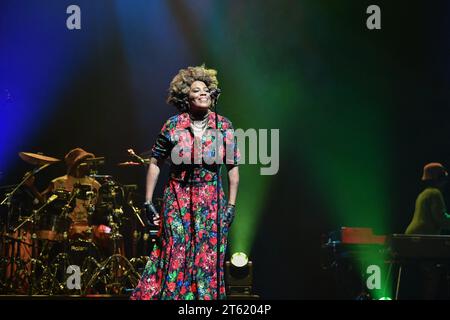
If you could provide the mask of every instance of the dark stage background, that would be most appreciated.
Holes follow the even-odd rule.
[[[164,103],[169,82],[180,68],[204,63],[217,71],[223,93],[219,102],[219,112],[231,119],[236,128],[280,129],[279,172],[272,176],[259,176],[260,165],[242,165],[236,218],[231,235],[231,249],[248,252],[254,264],[255,292],[269,299],[325,299],[337,297],[337,290],[329,274],[321,269],[321,236],[342,226],[372,227],[377,234],[402,233],[410,221],[423,165],[433,160],[450,165],[449,89],[450,76],[449,25],[450,6],[448,1],[297,1],[279,0],[211,1],[151,0],[41,1],[22,0],[0,2],[0,185],[15,184],[30,167],[16,156],[19,151],[39,152],[61,159],[69,149],[79,146],[108,160],[100,173],[111,174],[122,183],[138,183],[142,194],[145,173],[142,168],[119,168],[116,163],[131,160],[125,151],[131,147],[141,153],[150,149],[163,123],[176,110]],[[368,30],[366,9],[372,3],[381,7],[381,30]],[[77,4],[81,10],[81,30],[66,29],[67,6]],[[42,191],[52,178],[64,174],[63,164],[53,166],[38,176],[37,184]],[[167,171],[160,178],[157,194],[161,194]]]

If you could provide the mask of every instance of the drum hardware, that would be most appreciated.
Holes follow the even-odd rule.
[[[22,269],[24,269],[24,262],[20,254],[20,242],[11,236],[3,236],[3,249],[5,255],[1,262],[1,272],[3,276],[1,288],[2,292],[9,293],[15,293],[15,289],[18,293],[22,288],[21,279],[23,275]]]
[[[130,199],[128,202],[129,207],[131,208],[134,215],[137,219],[142,228],[147,229],[149,235],[156,238],[159,231],[159,227],[158,226],[154,226],[148,219],[145,213],[145,211],[146,210],[135,207],[133,201]]]
[[[14,232],[18,231],[20,229],[27,223],[32,222],[34,225],[34,223],[36,220],[36,219],[42,210],[47,207],[47,206],[58,198],[58,196],[57,195],[53,195],[49,197],[49,199],[45,202],[46,203],[36,210],[34,210],[32,216],[31,216],[27,218],[14,229]]]
[[[65,213],[66,208],[70,207],[66,199],[61,192],[57,193],[51,195],[47,201],[42,206],[36,210],[33,210],[33,214],[29,217],[25,218],[14,230],[15,231],[19,230],[24,227],[25,224],[30,223],[33,230],[33,234],[39,239],[44,240],[55,241],[61,238],[62,234],[65,229],[64,223],[67,219]],[[57,200],[63,204],[61,208],[57,208],[55,213],[55,206],[52,206],[51,210],[49,210],[49,205],[56,203]]]
[[[109,240],[112,247],[112,253],[101,265],[88,282],[85,288],[85,293],[93,293],[92,291],[98,290],[99,286],[105,291],[102,293],[122,293],[130,286],[134,287],[137,283],[140,277],[133,267],[129,260],[125,257],[122,248],[124,236],[120,232],[120,227],[125,219],[122,204],[124,204],[124,191],[132,189],[128,187],[122,187],[115,183],[111,177],[105,178],[99,193],[99,199],[100,203],[97,206],[100,215],[106,215],[107,226],[110,228]]]
[[[36,236],[34,229],[38,217],[42,210],[46,208],[51,203],[57,199],[56,194],[47,200],[47,202],[38,209],[33,211],[32,215],[22,220],[20,224],[12,230],[12,235],[6,234],[3,235],[4,239],[8,239],[4,246],[6,256],[10,257],[6,265],[5,274],[8,274],[8,281],[4,283],[2,291],[16,290],[16,293],[24,294],[26,289],[30,294],[33,290],[35,281],[34,277],[35,273],[33,272],[37,263],[35,246]],[[31,224],[31,243],[23,240],[23,236],[24,226],[29,223]],[[16,237],[12,236],[16,234],[18,235]]]
[[[133,194],[133,192],[137,190],[137,185],[124,185],[123,187],[125,192],[128,194],[126,202],[131,209],[134,215],[137,219],[141,227],[145,228],[145,224],[143,220],[140,215],[140,210],[136,207],[134,206],[134,202],[132,198]]]
[[[58,252],[53,259],[46,259],[51,262],[44,268],[44,272],[39,280],[40,288],[44,288],[43,294],[53,295],[54,294],[72,294],[81,293],[85,283],[91,278],[93,273],[101,266],[97,259],[101,258],[98,249],[93,242],[89,240],[78,239],[74,240],[68,239],[60,243],[61,248],[57,248],[56,252]],[[71,275],[67,273],[67,268],[71,265],[75,265],[80,268],[81,282],[82,290],[71,289],[67,287],[67,279]]]
[[[2,256],[0,260],[0,274],[2,275],[0,281],[0,290],[2,293],[25,294],[46,294],[50,293],[48,284],[55,281],[55,277],[51,273],[51,264],[49,263],[48,248],[57,241],[43,240],[39,239],[36,233],[37,225],[45,211],[57,200],[63,201],[67,199],[60,198],[58,193],[50,196],[48,200],[41,206],[37,209],[29,211],[32,213],[28,217],[18,216],[18,224],[8,223],[4,232],[1,236],[1,244]],[[29,153],[20,153],[19,156],[28,163],[40,166],[24,175],[20,183],[14,186],[11,191],[6,194],[1,204],[8,206],[8,216],[13,210],[17,210],[16,206],[22,204],[13,202],[13,197],[22,186],[30,179],[53,163],[60,161],[59,159],[48,157],[42,155]],[[70,202],[77,193],[76,189],[71,198],[64,204],[62,212],[65,213],[70,210]],[[23,236],[24,227],[29,224],[31,232],[27,232],[31,239],[28,239]],[[38,241],[43,242],[43,248],[38,248]]]
[[[37,168],[24,176],[24,177],[20,183],[16,185],[16,186],[11,192],[6,194],[5,197],[0,204],[1,205],[6,205],[10,206],[12,197],[27,180],[42,170],[51,165],[49,164],[45,164],[40,167]]]
[[[96,158],[87,158],[82,161],[79,165],[80,168],[87,167],[88,167],[89,171],[89,175],[98,173],[98,167],[104,165],[105,161],[105,158],[103,157],[98,157]]]
[[[24,236],[30,232],[22,233],[23,230],[19,230],[16,237],[9,235],[3,235],[4,241],[4,252],[8,256],[4,256],[1,262],[1,272],[4,276],[0,289],[2,293],[23,294],[37,294],[41,292],[38,285],[39,281],[35,274],[38,274],[37,269],[40,268],[40,273],[44,273],[44,267],[42,261],[37,257],[36,242],[36,236],[34,233],[30,235],[31,241],[28,239],[24,239]]]
[[[13,239],[10,241],[16,241],[26,243],[30,249],[31,257],[24,260],[21,256],[24,249],[20,247],[12,246],[16,253],[12,253],[11,258],[7,262],[12,273],[10,275],[6,284],[2,285],[2,291],[17,294],[46,294],[46,290],[45,279],[49,278],[48,271],[48,266],[45,262],[48,258],[45,256],[46,246],[39,251],[36,244],[38,239],[34,232],[31,236],[31,244],[20,240],[20,236],[18,240]]]
[[[112,176],[110,175],[101,175],[92,173],[88,176],[90,177],[97,180],[108,180],[112,179]]]
[[[46,168],[52,164],[61,161],[55,158],[46,156],[39,154],[24,152],[20,152],[19,155],[23,160],[30,164],[38,166],[38,167],[34,169],[23,177],[22,181],[18,184],[16,186],[11,192],[6,194],[0,205],[4,205],[6,204],[10,205],[10,201],[12,197],[23,184],[30,178]]]
[[[127,161],[127,162],[118,163],[117,165],[121,167],[133,167],[140,166],[143,164],[136,162]]]
[[[140,228],[138,228],[143,230],[141,232],[137,230],[138,225],[134,224],[134,229],[132,243],[132,256],[135,257],[138,255],[138,244],[141,240],[142,245],[140,248],[139,252],[146,254],[145,253],[149,252],[149,241],[153,245],[156,241],[158,232],[160,227],[152,229],[148,228],[148,224],[143,221],[146,219],[145,212],[135,206],[133,200],[129,195],[127,204],[131,209],[134,216],[135,216]],[[157,199],[158,202],[161,199]]]
[[[39,154],[24,152],[20,152],[18,156],[28,163],[38,166],[31,171],[26,173],[21,180],[12,190],[6,194],[0,205],[6,205],[8,209],[8,213],[5,232],[2,236],[3,237],[2,250],[5,257],[2,261],[2,273],[4,274],[5,280],[0,288],[2,292],[12,291],[12,293],[23,293],[27,285],[31,291],[33,283],[31,278],[32,270],[36,261],[33,260],[35,253],[33,236],[31,236],[31,244],[23,241],[22,232],[22,227],[31,222],[32,229],[34,227],[37,215],[50,203],[54,201],[54,197],[40,208],[32,212],[31,216],[24,219],[20,215],[18,219],[21,223],[15,227],[11,220],[13,212],[16,208],[12,208],[18,204],[13,204],[13,198],[25,183],[32,179],[40,172],[52,164],[61,160]],[[14,234],[19,234],[15,239]],[[12,231],[12,235],[7,233]],[[29,256],[31,253],[31,260]]]
[[[52,270],[59,267],[60,263],[51,264],[49,256],[49,246],[52,246],[60,240],[47,237],[42,238],[41,230],[38,237],[36,233],[37,223],[41,220],[43,211],[51,204],[58,200],[63,201],[63,206],[59,208],[65,217],[70,208],[70,204],[79,191],[76,188],[71,194],[71,196],[66,198],[61,194],[60,190],[55,190],[56,194],[51,195],[47,201],[40,207],[32,212],[30,217],[20,220],[21,222],[13,231],[14,233],[21,232],[26,224],[30,224],[32,232],[31,239],[31,244],[24,242],[20,236],[16,239],[8,235],[3,236],[7,239],[15,242],[10,246],[15,252],[11,253],[9,261],[7,261],[7,267],[14,272],[8,276],[8,281],[3,283],[1,288],[3,292],[19,293],[23,294],[26,288],[29,294],[51,294],[56,291],[57,274]],[[25,243],[31,247],[31,259],[26,261],[20,258],[22,248],[17,248],[16,241],[18,244]],[[63,232],[63,240],[67,240],[67,232]],[[43,244],[42,248],[38,248],[37,244],[38,240]]]
[[[145,223],[143,221],[140,215],[141,211],[136,207],[134,205],[132,200],[131,199],[128,203],[129,207],[131,208],[133,213],[139,222],[140,225],[144,228],[146,227]]]
[[[137,230],[134,230],[132,237],[132,257],[136,257],[137,253],[137,249],[138,243],[141,237],[141,233]]]
[[[19,219],[19,224],[15,223],[12,231],[21,232],[26,226],[30,225],[31,240],[7,234],[3,234],[0,238],[0,250],[5,244],[15,250],[11,256],[0,256],[0,275],[8,268],[14,267],[14,274],[7,278],[0,276],[0,292],[19,293],[27,292],[31,295],[39,294],[43,295],[85,293],[96,291],[101,291],[105,293],[122,293],[128,288],[136,286],[141,276],[135,267],[145,263],[149,257],[143,256],[129,260],[125,257],[123,249],[124,236],[120,233],[121,227],[130,217],[125,215],[130,212],[140,228],[145,226],[140,210],[134,206],[131,196],[133,191],[137,189],[137,185],[121,185],[115,182],[111,175],[100,175],[95,171],[91,171],[90,177],[102,181],[98,195],[90,185],[75,185],[72,192],[61,190],[55,190],[48,200],[35,210],[29,210],[31,216]],[[88,239],[70,239],[67,229],[56,229],[57,238],[41,237],[43,217],[60,217],[68,219],[73,208],[73,204],[78,198],[90,201],[96,199],[97,203],[90,203],[87,207],[88,214],[92,216],[99,213],[105,217],[106,225],[111,229],[105,232],[108,240],[107,250],[113,252],[105,254],[95,241],[95,232],[91,232],[92,236],[88,234]],[[11,199],[19,188],[30,178],[59,159],[27,153],[23,153],[20,157],[30,163],[42,165],[25,176],[20,184],[15,186],[2,202],[11,206]],[[69,290],[66,285],[67,276],[66,267],[74,264],[79,265],[82,279],[81,283],[82,287],[79,291]],[[81,165],[97,166],[103,164],[105,158],[96,158],[83,161]],[[149,234],[135,230],[131,236],[137,241],[143,238],[146,242],[150,239]],[[28,246],[31,250],[31,258],[22,259],[20,245]],[[133,257],[138,252],[134,244]],[[127,209],[127,204],[131,209]]]
[[[84,294],[93,293],[92,290],[95,290],[95,285],[100,281],[105,291],[104,293],[115,294],[119,294],[125,292],[129,287],[134,288],[137,284],[140,278],[140,274],[136,271],[131,263],[127,258],[120,254],[114,254],[105,260],[94,274],[87,284],[83,293]]]
[[[46,266],[42,260],[35,258],[31,258],[31,272],[29,281],[30,285],[29,290],[29,295],[44,294],[47,292],[47,288],[45,280],[48,278],[48,266]]]
[[[19,157],[26,162],[33,165],[38,166],[42,166],[46,164],[50,164],[55,163],[60,161],[62,160],[52,157],[46,156],[42,154],[38,153],[23,152],[19,152]]]
[[[67,218],[69,215],[71,210],[73,209],[71,205],[77,196],[80,194],[81,190],[75,185],[71,193],[70,194],[69,198],[66,203],[62,208],[62,212],[61,213],[62,217]]]
[[[90,184],[84,184],[79,183],[75,184],[72,191],[70,200],[67,202],[70,203],[73,201],[75,197],[82,200],[91,200],[96,197],[96,192]]]
[[[88,174],[91,178],[98,179],[94,176],[97,176],[99,169],[99,167],[105,164],[105,158],[103,157],[99,157],[95,158],[87,158],[82,161],[79,165],[79,169],[80,168],[86,167],[88,170]]]
[[[150,159],[145,159],[135,153],[133,149],[128,149],[127,151],[130,156],[134,158],[142,165],[148,165],[150,163]]]
[[[87,158],[83,160],[80,164],[82,166],[87,166],[85,165],[93,166],[97,166],[104,165],[105,161],[105,157],[98,157],[94,158]]]

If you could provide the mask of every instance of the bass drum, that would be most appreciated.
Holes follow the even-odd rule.
[[[51,247],[49,256],[49,269],[52,275],[50,283],[45,285],[51,288],[52,294],[74,294],[73,289],[68,289],[66,285],[70,271],[68,274],[69,266],[72,266],[72,270],[78,269],[81,273],[81,288],[82,290],[100,265],[102,258],[96,246],[92,241],[83,239],[76,239],[74,240],[68,240],[56,243]]]
[[[72,265],[77,265],[81,268],[85,268],[87,263],[89,259],[95,259],[96,262],[100,262],[103,258],[98,248],[95,243],[90,240],[80,239],[76,239],[70,241],[68,253],[69,255],[69,260]]]
[[[96,262],[100,262],[103,258],[99,250],[93,241],[84,239],[73,239],[60,242],[52,246],[50,256],[51,265],[56,266],[64,266],[64,274],[66,269],[70,265],[78,266],[82,271],[89,264],[94,266]]]

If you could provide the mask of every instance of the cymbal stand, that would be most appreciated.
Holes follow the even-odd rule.
[[[68,200],[66,204],[63,206],[62,211],[62,216],[65,218],[67,218],[69,214],[69,211],[71,208],[70,204],[74,201],[75,197],[80,193],[80,189],[76,187],[74,187]]]
[[[5,205],[6,203],[9,207],[12,197],[23,184],[32,176],[36,174],[50,165],[51,164],[45,164],[35,169],[28,174],[26,174],[20,183],[16,185],[16,186],[12,191],[7,194],[0,204],[1,205]]]
[[[47,205],[57,198],[52,198],[38,209],[33,211],[33,214],[29,217],[25,218],[21,223],[12,230],[12,235],[19,231],[19,237],[16,239],[10,236],[6,249],[10,256],[10,258],[5,271],[7,272],[9,266],[9,280],[4,282],[9,290],[14,290],[21,289],[21,285],[26,285],[25,281],[28,281],[29,293],[32,287],[31,278],[33,264],[37,262],[32,257],[30,261],[24,261],[21,256],[23,248],[21,244],[25,244],[31,246],[31,254],[34,255],[34,236],[35,238],[34,228],[37,216]],[[23,241],[21,231],[23,226],[28,223],[31,223],[33,227],[32,238],[32,243],[28,244]],[[11,199],[11,196],[18,188],[10,193],[10,196],[4,199]],[[27,265],[28,262],[32,264],[30,270],[28,270]],[[25,179],[25,180],[29,178],[30,174]]]

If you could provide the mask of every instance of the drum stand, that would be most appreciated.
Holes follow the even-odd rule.
[[[24,241],[20,235],[17,239],[9,236],[7,240],[4,240],[4,253],[10,256],[10,258],[2,257],[1,271],[3,275],[0,292],[14,294],[28,294],[30,295],[43,293],[42,286],[39,286],[40,282],[37,275],[44,275],[46,270],[46,269],[42,261],[36,257],[37,248],[36,247],[36,236],[33,232],[31,238],[31,243]],[[24,260],[22,256],[23,250],[27,250],[31,250],[30,258]]]
[[[47,279],[49,271],[49,267],[48,263],[44,265],[45,257],[42,256],[46,249],[42,249],[38,255],[37,239],[36,235],[37,234],[33,233],[32,238],[32,250],[31,267],[31,271],[29,279],[30,286],[29,287],[29,295],[44,294],[46,293],[47,288],[45,285],[45,280]]]
[[[21,248],[22,240],[20,237],[16,239],[8,234],[3,237],[5,238],[4,243],[5,256],[2,260],[2,272],[4,276],[2,287],[2,292],[15,294],[16,293],[22,293],[21,288],[23,291],[26,286],[26,262],[22,259],[21,254]],[[10,256],[8,259],[6,256]]]
[[[39,254],[39,259],[37,252],[38,250],[36,244],[37,239],[35,227],[37,219],[41,211],[56,198],[52,198],[38,209],[33,211],[33,214],[25,219],[17,226],[13,230],[14,233],[19,232],[19,236],[18,239],[12,239],[13,243],[11,247],[12,251],[10,265],[11,271],[10,286],[12,290],[14,288],[19,289],[19,293],[24,293],[20,289],[27,289],[29,295],[37,294],[41,294],[45,291],[42,287],[41,280],[37,278],[39,274],[43,277],[46,275],[48,268],[44,264],[40,258],[42,258],[42,252]],[[31,243],[22,242],[22,236],[20,233],[23,227],[29,223],[31,224]],[[21,256],[22,250],[21,244],[29,245],[31,252],[31,256],[28,261],[24,261]],[[17,283],[17,279],[22,282]],[[40,274],[38,271],[40,268]]]
[[[0,259],[0,270],[4,277],[0,285],[0,292],[5,293],[18,293],[13,290],[21,287],[23,280],[19,278],[23,276],[23,272],[26,271],[26,265],[21,256],[21,246],[22,242],[21,237],[15,238],[8,232],[19,230],[17,228],[13,230],[13,226],[11,225],[12,205],[12,197],[26,181],[29,178],[36,173],[48,166],[47,164],[24,176],[24,177],[20,183],[16,185],[12,191],[6,194],[4,199],[0,203],[1,206],[5,205],[8,209],[5,228],[3,232],[3,236],[2,248],[4,256]]]
[[[74,294],[74,290],[69,289],[67,285],[67,280],[70,274],[67,274],[67,269],[72,263],[68,253],[71,243],[67,236],[67,232],[64,232],[62,242],[58,242],[64,246],[52,261],[50,256],[52,247],[52,241],[48,239],[44,240],[44,245],[37,259],[36,235],[33,231],[33,254],[31,262],[30,288],[29,295],[38,294],[50,295],[57,294]],[[80,267],[81,276],[83,280],[99,267],[99,265],[95,258],[88,256]],[[71,208],[70,205],[79,192],[78,188],[74,188],[66,204],[62,209],[61,215],[66,219]],[[43,206],[34,212],[33,216],[22,223],[16,228],[20,228],[25,223],[30,221],[34,227],[37,215],[43,208],[56,199],[51,197]],[[87,281],[81,281],[82,284]]]
[[[135,287],[140,279],[140,275],[134,268],[130,262],[122,253],[120,243],[122,242],[123,236],[120,234],[118,225],[113,220],[110,215],[110,224],[112,228],[111,239],[113,243],[113,254],[100,264],[98,269],[87,284],[85,288],[84,294],[90,293],[94,290],[94,286],[98,284],[99,278],[106,294],[116,294],[125,293],[125,290],[131,287]]]

